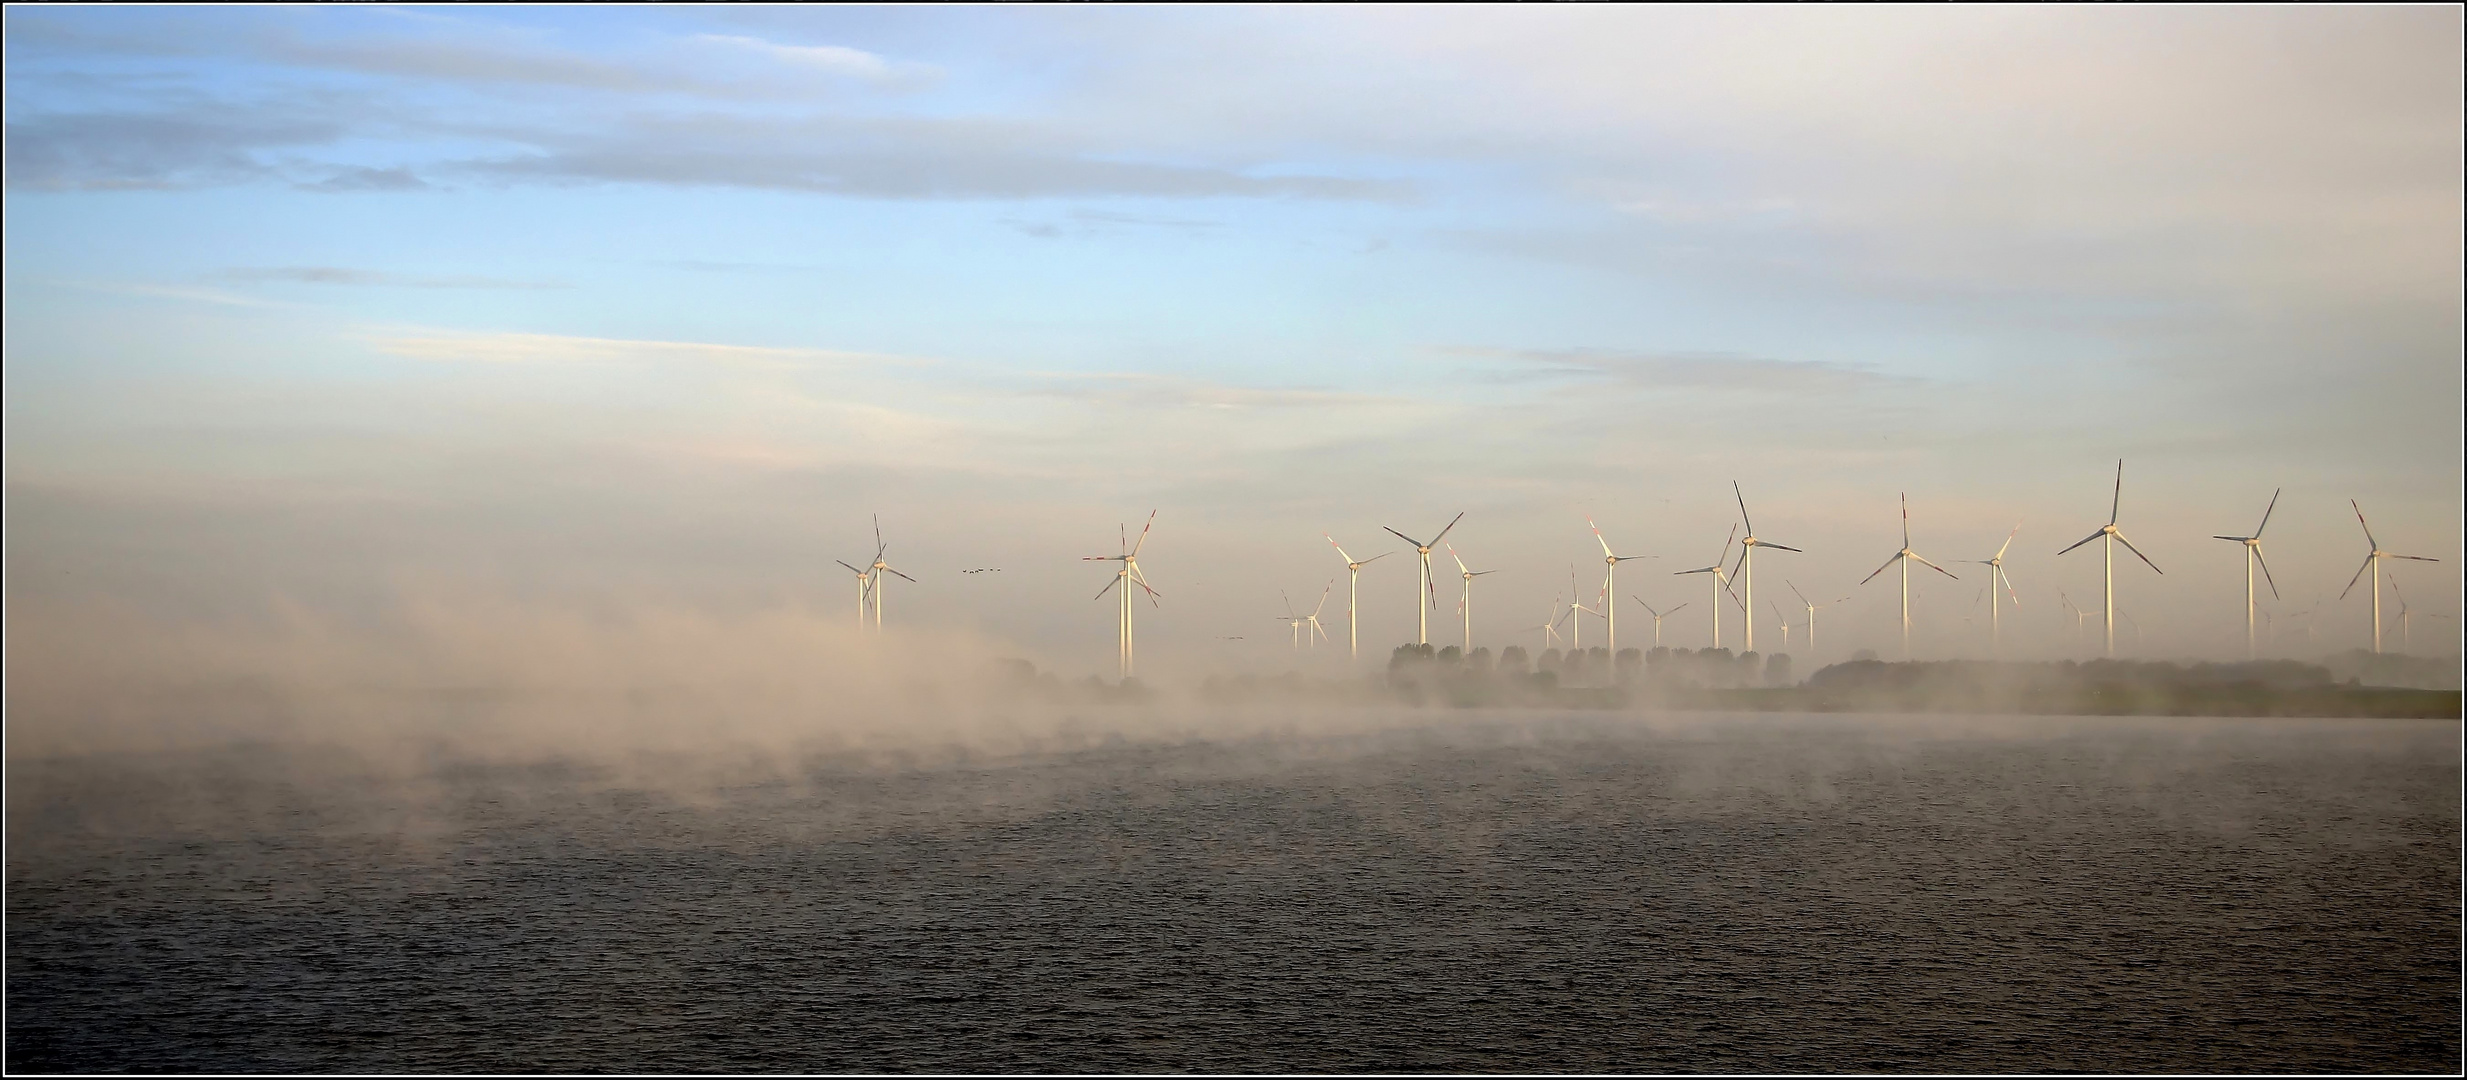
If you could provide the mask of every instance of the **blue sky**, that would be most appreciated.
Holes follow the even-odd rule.
[[[1356,545],[1464,510],[1467,559],[1503,568],[1477,607],[1477,638],[1496,645],[1539,617],[1593,544],[1581,514],[1675,569],[1711,561],[1739,479],[1803,588],[1859,597],[1824,625],[1842,649],[1892,640],[1891,598],[1852,584],[1899,545],[1895,495],[1910,491],[1923,555],[1983,558],[2019,518],[2020,643],[2054,656],[2071,647],[2054,594],[2095,595],[2096,560],[2053,553],[2098,523],[2115,459],[2127,458],[2126,528],[2166,571],[2123,588],[2159,653],[2221,656],[2241,644],[2241,564],[2220,541],[2287,487],[2271,538],[2287,614],[2332,599],[2363,552],[2346,499],[2363,499],[2387,547],[2449,559],[2404,570],[2419,610],[2456,614],[2460,535],[2461,23],[2457,8],[2058,10],[280,8],[9,9],[5,286],[11,611],[116,602],[175,619],[241,619],[284,603],[365,613],[449,585],[570,604],[633,601],[726,610],[845,602],[831,559],[857,556],[876,511],[922,580],[901,612],[1006,638],[1063,669],[1102,669],[1111,626],[1080,556],[1109,548],[1115,523],[1162,509],[1149,572],[1173,602],[1142,625],[1152,656],[1193,669],[1282,663],[1278,590],[1310,595],[1341,567],[1318,534]],[[1975,580],[1922,596],[1925,647],[1960,656]],[[1410,583],[1366,581],[1364,640],[1391,643],[1411,627]],[[2317,617],[2317,637],[2341,644],[2368,633],[2356,598]]]

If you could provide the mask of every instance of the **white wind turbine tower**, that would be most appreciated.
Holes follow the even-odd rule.
[[[839,564],[851,571],[855,575],[857,591],[856,624],[861,633],[866,628],[869,608],[871,602],[872,574],[870,570],[860,569],[842,560],[834,560]]]
[[[1615,625],[1615,600],[1608,599],[1615,596],[1615,571],[1618,563],[1643,558],[1651,558],[1655,556],[1616,556],[1609,547],[1601,531],[1588,514],[1586,519],[1604,553],[1606,568],[1606,577],[1601,595],[1606,623],[1607,648],[1615,655],[1617,651]]]
[[[875,629],[880,632],[882,627],[885,587],[887,583],[881,575],[887,573],[915,583],[915,579],[891,567],[884,559],[885,546],[881,534],[878,515],[874,516],[874,527],[877,538],[877,553],[870,566],[871,595]]]
[[[1394,552],[1385,552],[1366,560],[1354,560],[1327,533],[1322,535],[1347,563],[1349,571],[1349,600],[1347,613],[1349,621],[1349,646],[1351,658],[1358,660],[1358,573],[1361,568]]]
[[[1578,594],[1576,588],[1576,577],[1573,566],[1571,566],[1571,587],[1569,613],[1572,618],[1580,613],[1589,613],[1601,618],[1602,612],[1579,603],[1573,598]],[[1581,649],[1581,618],[1574,618],[1570,625],[1570,649]],[[1597,602],[1601,602],[1601,598],[1597,595]]]
[[[2342,601],[2355,585],[2369,571],[2374,577],[2372,588],[2373,651],[2376,655],[2382,651],[2382,625],[2379,561],[2385,558],[2438,562],[2438,558],[2398,555],[2381,550],[2372,535],[2359,506],[2351,498],[2351,504],[2367,537],[2371,550],[2364,562],[2341,595]]]
[[[1476,572],[1470,571],[1454,551],[1452,545],[1448,545],[1448,552],[1459,567],[1462,580],[1462,590],[1460,594],[1459,611],[1463,619],[1464,633],[1463,653],[1469,656],[1472,651],[1470,632],[1470,583],[1476,577],[1495,572],[1489,571]]]
[[[1728,548],[1737,537],[1737,525],[1726,539],[1720,559],[1711,566],[1684,571],[1674,572],[1674,576],[1703,573],[1712,575],[1714,580],[1712,599],[1712,631],[1713,641],[1710,648],[1720,649],[1720,600],[1723,594],[1728,591],[1728,574],[1725,569]]]
[[[2105,627],[2104,642],[2105,655],[2111,659],[2115,653],[2115,607],[2113,591],[2113,567],[2112,550],[2113,542],[2123,542],[2127,548],[2153,570],[2163,576],[2163,572],[2120,533],[2117,523],[2120,500],[2122,459],[2118,461],[2114,495],[2111,500],[2111,520],[2099,530],[2056,554],[2061,555],[2079,548],[2093,540],[2106,540],[2103,544],[2103,619]]]
[[[1738,484],[1734,480],[1734,493],[1742,512],[1742,520],[1747,534],[1742,541],[1742,555],[1737,571],[1743,591],[1740,601],[1743,611],[1743,652],[1754,651],[1752,608],[1753,592],[1752,553],[1758,547],[1769,547],[1785,551],[1798,552],[1802,550],[1760,540],[1756,537]]]
[[[1128,680],[1135,672],[1133,637],[1133,607],[1130,589],[1134,585],[1146,592],[1154,606],[1158,606],[1159,595],[1144,579],[1136,562],[1136,557],[1152,527],[1157,512],[1153,510],[1136,544],[1128,540],[1126,527],[1122,529],[1122,553],[1116,556],[1084,557],[1082,561],[1116,561],[1122,564],[1114,579],[1094,597],[1100,599],[1119,584],[1121,588],[1118,612],[1119,661],[1119,677]]]
[[[1964,562],[1989,566],[1991,570],[1991,579],[1988,585],[1987,598],[1991,613],[1991,654],[2001,657],[2000,615],[1997,590],[2000,586],[2018,609],[2018,595],[2013,591],[2003,568],[2004,557],[2020,526],[2018,522],[1998,551],[1990,560],[1964,560]]]
[[[1465,514],[1461,512],[1427,544],[1413,539],[1392,528],[1382,528],[1413,545],[1420,558],[1421,589],[1426,601],[1418,603],[1418,644],[1428,645],[1427,615],[1436,606],[1435,587],[1432,582],[1430,560],[1432,550]]]
[[[1909,563],[1914,560],[1958,581],[1958,576],[1917,555],[1910,547],[1909,524],[1906,492],[1901,495],[1901,509],[1904,537],[1903,547],[1885,563],[1860,582],[1862,586],[1899,562],[1901,566],[1901,624],[1904,661],[1912,660],[1910,640],[1911,623],[1909,609]]]
[[[1807,632],[1807,647],[1812,659],[1816,645],[1816,624],[1815,613],[1822,606],[1834,606],[1850,598],[1846,596],[1826,605],[1817,605],[1808,600],[1787,578],[1785,583],[1807,610],[1807,620],[1805,624]]]
[[[1654,620],[1655,647],[1661,647],[1661,626],[1662,620],[1684,609],[1688,604],[1684,603],[1666,612],[1657,610],[1637,597],[1632,596],[1639,604],[1645,608]]]
[[[2238,542],[2244,546],[2245,555],[2246,599],[2245,613],[2248,661],[2256,658],[2255,624],[2256,604],[2253,576],[2254,565],[2258,562],[2275,601],[2279,596],[2260,549],[2261,536],[2274,509],[2276,500],[2283,489],[2277,489],[2274,493],[2254,534],[2247,536],[2213,536],[2218,539]]]

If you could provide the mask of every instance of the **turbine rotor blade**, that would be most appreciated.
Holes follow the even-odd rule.
[[[2113,525],[2117,523],[2120,506],[2120,498],[2122,459],[2118,460],[2114,493],[2111,500],[2111,516],[2108,524]]]
[[[1158,511],[1152,509],[1150,517],[1145,525],[1137,542],[1131,548],[1129,554],[1136,556],[1153,526],[1153,521]]]
[[[2020,606],[2017,594],[2012,587],[2009,580],[2002,567],[1995,567],[1995,574],[2006,590],[2008,596],[2016,607]]]
[[[1386,531],[1388,531],[1411,544],[1418,550],[1424,546],[1418,541],[1389,527],[1381,526]]]
[[[1738,482],[1734,480],[1734,494],[1742,513],[1742,520],[1746,525],[1749,535],[1753,536],[1754,532],[1751,519],[1744,504],[1743,494],[1740,489]]]
[[[2158,568],[2142,553],[2138,551],[2120,531],[2116,535],[2117,539],[2153,570],[2163,575],[2164,571]]]
[[[2419,561],[2438,562],[2442,560],[2436,558],[2402,555],[2383,553],[2383,557]]]
[[[1385,552],[1366,560],[1362,560],[1359,565],[1367,565],[1372,562],[1375,562],[1396,552]]]
[[[1464,515],[1464,512],[1460,512],[1438,535],[1434,537],[1433,544],[1437,544],[1441,542],[1446,534],[1453,529],[1454,525],[1459,522]]]
[[[2284,488],[2275,490],[2272,499],[2266,508],[2265,515],[2255,533],[2253,538],[2258,539],[2266,528],[2267,523],[2275,507],[2275,502]]]
[[[910,581],[914,584],[915,579],[885,564],[882,569],[894,575]]]
[[[1801,549],[1777,544],[1767,541],[1760,540],[1757,545],[1786,551],[1803,553]]]
[[[1795,585],[1786,578],[1785,583],[1798,598],[1804,606],[1808,604],[1803,593],[1796,589]]]
[[[2339,597],[2342,601],[2351,592],[2354,586],[2371,566],[2376,555],[2368,555]]]
[[[2102,529],[2093,533],[2072,545],[2057,552],[2059,556],[2081,547],[2104,534],[2106,530]]]
[[[1902,526],[1904,534],[1904,548],[1908,548],[1910,543],[1909,526],[1909,517],[1907,507],[1907,496],[1905,491],[1901,496],[1901,510]]]
[[[1120,583],[1123,578],[1119,574],[1114,578],[1109,580],[1107,585],[1097,594],[1091,599],[1100,599],[1114,588],[1116,584]]]
[[[1608,546],[1597,524],[1593,522],[1589,515],[1584,516],[1607,557],[1615,558],[1614,554]]]
[[[1452,545],[1447,545],[1447,549],[1451,557],[1459,567],[1461,574],[1470,574],[1469,568],[1467,568],[1458,555],[1454,551]]]
[[[1331,545],[1349,564],[1354,562],[1339,544],[1336,543],[1330,535],[1323,533],[1323,539],[1326,539]]]
[[[2254,556],[2264,573],[2265,581],[2269,584],[2274,600],[2279,598],[2279,594],[2258,544],[2253,547]]]
[[[1668,612],[1656,613],[1665,618],[1675,614],[1689,605],[1689,603],[1684,603]]]
[[[1913,553],[1909,557],[1949,577],[1959,580],[1957,575],[1919,556]]]
[[[1886,570],[1891,568],[1894,562],[1903,557],[1902,553],[1898,552],[1875,571],[1862,580],[1859,584],[1864,585]]]
[[[2360,506],[2351,498],[2351,505],[2354,509],[2360,524],[2368,538],[2368,542],[2374,550],[2378,550],[2378,543],[2371,533],[2367,522],[2361,512]]]
[[[840,560],[834,560],[840,565],[861,576],[865,575],[866,571],[860,570],[852,565]]]
[[[2008,535],[2007,539],[1993,558],[1999,560],[2003,558],[2013,539],[2018,533],[2021,524],[2018,520],[2016,526]]]

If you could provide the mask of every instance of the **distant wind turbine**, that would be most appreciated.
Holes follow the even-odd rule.
[[[1602,592],[1608,649],[1613,653],[1617,653],[1615,621],[1615,575],[1617,563],[1643,558],[1651,558],[1655,556],[1617,556],[1612,551],[1601,531],[1588,514],[1586,519],[1604,553],[1606,568],[1606,577]]]
[[[1750,652],[1755,650],[1752,618],[1753,584],[1752,553],[1758,547],[1769,547],[1785,551],[1798,552],[1802,550],[1761,540],[1756,536],[1738,484],[1734,479],[1734,494],[1742,513],[1742,521],[1747,534],[1742,541],[1742,555],[1737,569],[1743,592],[1740,600],[1743,610],[1743,651]]]
[[[1297,653],[1305,640],[1306,632],[1313,647],[1327,636],[1317,617],[1332,592],[1333,581],[1323,588],[1323,593],[1317,604],[1308,615],[1296,615],[1290,601],[1290,597],[1280,591],[1289,614],[1280,621],[1288,622],[1292,630],[1292,644]]]
[[[857,592],[856,625],[860,632],[866,629],[872,596],[872,571],[859,568],[842,560],[834,560],[839,564],[851,571],[855,576]]]
[[[2412,650],[2411,627],[2411,614],[2395,575],[2391,575],[2388,580],[2393,596],[2397,600],[2399,607],[2398,617],[2402,627],[2402,652],[2406,653]]]
[[[1528,633],[1539,629],[1544,635],[1543,648],[1546,650],[1555,646],[1558,639],[1557,622],[1565,616],[1561,614],[1557,598],[1555,596],[1550,609],[1550,620],[1538,626],[1525,628]]]
[[[1654,621],[1655,647],[1661,647],[1661,626],[1662,620],[1684,609],[1688,604],[1684,603],[1668,611],[1658,611],[1638,597],[1631,597],[1646,609]]]
[[[2079,650],[2083,624],[2089,613],[2083,611],[2071,602],[2068,595],[2060,591],[2060,600],[2063,607],[2075,615],[2076,619],[2076,632],[2074,640],[2074,647]]]
[[[1901,495],[1901,509],[1904,539],[1902,548],[1859,584],[1864,585],[1898,562],[1901,564],[1901,624],[1904,661],[1912,659],[1910,637],[1911,631],[1909,581],[1909,563],[1914,560],[1958,581],[1959,577],[1916,554],[1910,547],[1909,522],[1906,492]]]
[[[1808,611],[1805,625],[1807,632],[1807,647],[1812,658],[1816,645],[1816,622],[1815,613],[1821,607],[1835,605],[1846,601],[1850,597],[1846,596],[1825,605],[1817,605],[1807,599],[1787,578],[1785,583]]]
[[[1581,649],[1581,618],[1574,618],[1579,613],[1589,613],[1601,617],[1604,612],[1582,605],[1573,598],[1578,595],[1576,587],[1576,573],[1571,565],[1571,586],[1569,608],[1569,614],[1573,619],[1570,625],[1570,649]],[[1597,602],[1601,602],[1601,598],[1597,595]]]
[[[1789,634],[1791,627],[1786,616],[1774,601],[1768,598],[1769,608],[1774,612],[1781,627],[1783,638],[1783,645],[1786,650],[1789,646]]]
[[[1359,654],[1358,631],[1358,573],[1361,568],[1394,552],[1385,552],[1366,560],[1353,560],[1329,534],[1322,535],[1347,563],[1349,574],[1349,599],[1347,612],[1349,621],[1349,648],[1351,658],[1358,660]]]
[[[2260,564],[2263,576],[2276,600],[2279,596],[2260,550],[2261,536],[2275,507],[2275,503],[2282,489],[2276,489],[2254,534],[2247,536],[2218,535],[2213,538],[2237,542],[2243,545],[2245,557],[2246,597],[2245,613],[2248,662],[2257,656],[2255,633],[2256,603],[2253,573],[2256,562]]]
[[[2081,547],[2093,540],[2103,540],[2103,619],[2105,627],[2104,642],[2105,655],[2112,658],[2115,652],[2113,573],[2112,542],[2121,542],[2156,573],[2164,573],[2121,534],[2117,524],[2120,502],[2122,460],[2119,459],[2109,522],[2099,530],[2056,554],[2061,555]]]
[[[2018,522],[1996,554],[1988,560],[1964,560],[1964,562],[1990,566],[1991,577],[1988,587],[1988,602],[1991,614],[1991,655],[2001,656],[2000,612],[1996,590],[2000,587],[2018,609],[2018,595],[2013,591],[2003,568],[2004,556],[2020,527]]]
[[[1470,582],[1476,577],[1495,572],[1491,570],[1476,572],[1470,571],[1449,544],[1448,552],[1459,567],[1462,580],[1462,587],[1458,609],[1463,619],[1464,633],[1463,651],[1469,656],[1473,650],[1470,633]]]
[[[1697,569],[1674,572],[1674,576],[1703,573],[1712,575],[1714,580],[1712,602],[1712,648],[1720,649],[1720,600],[1725,592],[1729,592],[1728,583],[1729,576],[1725,569],[1728,549],[1737,536],[1737,525],[1726,538],[1720,557],[1715,564]]]
[[[1100,599],[1119,584],[1121,588],[1118,615],[1119,657],[1119,676],[1128,680],[1134,673],[1133,607],[1130,588],[1135,586],[1145,591],[1152,602],[1152,607],[1159,606],[1159,594],[1145,581],[1136,561],[1136,557],[1152,527],[1157,512],[1153,510],[1136,544],[1128,540],[1126,526],[1119,530],[1122,534],[1121,554],[1116,556],[1084,557],[1082,561],[1116,561],[1122,564],[1114,579],[1094,597]]]
[[[874,528],[877,539],[877,553],[869,568],[871,572],[871,596],[875,630],[880,633],[883,623],[884,598],[887,582],[880,576],[886,573],[914,583],[915,579],[891,567],[884,558],[885,547],[879,524],[879,515],[874,515]]]
[[[2367,537],[2371,550],[2364,562],[2341,595],[2342,601],[2355,585],[2369,571],[2375,577],[2372,589],[2373,651],[2377,654],[2382,651],[2382,633],[2383,629],[2379,583],[2381,578],[2380,560],[2387,558],[2436,562],[2441,560],[2426,557],[2399,555],[2382,551],[2372,535],[2359,506],[2351,498],[2351,504]]]
[[[1428,644],[1427,614],[1436,607],[1435,588],[1432,582],[1430,559],[1433,548],[1443,541],[1444,537],[1465,514],[1461,512],[1427,544],[1383,525],[1384,529],[1413,545],[1420,558],[1421,586],[1424,603],[1418,603],[1419,628],[1417,644]]]

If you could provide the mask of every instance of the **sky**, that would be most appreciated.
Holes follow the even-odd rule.
[[[2164,575],[2117,551],[2120,653],[2155,658],[2240,657],[2244,567],[2237,544],[2274,497],[2262,602],[2279,655],[2314,656],[2371,641],[2366,589],[2337,598],[2368,549],[2351,498],[2386,550],[2443,560],[2393,564],[2416,653],[2457,650],[2461,560],[2462,16],[2458,7],[1904,8],[458,8],[359,6],[6,9],[5,490],[9,631],[21,640],[102,610],[139,632],[243,631],[299,612],[375,625],[444,596],[576,611],[689,610],[701,618],[848,617],[877,514],[894,567],[885,622],[981,635],[1063,674],[1113,674],[1106,555],[1155,511],[1141,566],[1163,599],[1137,613],[1143,669],[1194,674],[1294,667],[1284,605],[1316,602],[1338,641],[1299,662],[1342,671],[1344,568],[1323,533],[1364,559],[1465,515],[1448,538],[1474,570],[1474,643],[1535,647],[1552,606],[1599,596],[1603,563],[1587,515],[1621,553],[1619,643],[1651,645],[1650,603],[1671,646],[1707,644],[1708,565],[1738,518],[1734,480],[1771,551],[1757,559],[1758,647],[1774,652],[1793,586],[1824,607],[1804,669],[1864,647],[1899,654],[1898,578],[1861,579],[1899,549],[1906,492],[1913,549],[1961,578],[1914,577],[1914,649],[1924,659],[1986,656],[1982,567],[2013,528],[2006,653],[2051,659],[2093,652],[2065,605],[2099,611],[2099,545],[2056,553],[2104,523],[2120,458],[2122,529]],[[1416,634],[1411,551],[1361,573],[1365,662]],[[1455,569],[1442,550],[1433,641],[1460,641]]]

